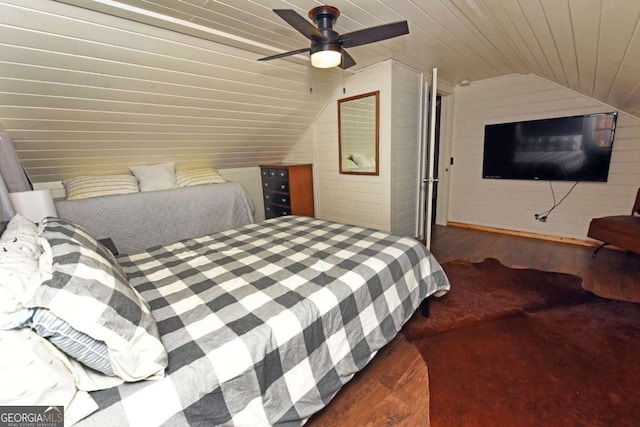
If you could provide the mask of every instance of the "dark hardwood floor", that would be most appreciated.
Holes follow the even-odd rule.
[[[592,255],[594,247],[576,245],[469,229],[458,227],[435,226],[432,242],[432,252],[441,263],[461,258],[477,262],[489,257],[495,258],[507,266],[518,266],[543,270],[574,274],[583,278],[583,287],[603,297],[640,302],[640,255],[607,248],[601,250],[595,258]]]
[[[640,255],[605,248],[599,252],[596,258],[592,257],[593,247],[582,246],[449,226],[434,226],[431,250],[440,263],[461,259],[478,262],[490,257],[497,259],[507,266],[530,268],[574,274],[583,278],[583,287],[604,297],[640,302]],[[429,426],[429,396],[427,367],[416,349],[400,335],[379,352],[372,362],[338,393],[332,402],[322,411],[311,418],[307,424],[312,427],[339,426]]]

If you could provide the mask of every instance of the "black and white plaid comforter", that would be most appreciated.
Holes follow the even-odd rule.
[[[367,364],[379,349],[392,339],[427,295],[445,293],[450,285],[439,264],[423,246],[412,239],[393,236],[383,232],[302,217],[281,217],[204,237],[189,240],[119,259],[132,284],[149,303],[169,355],[168,375],[162,380],[126,384],[91,394],[102,409],[79,424],[124,426],[181,425],[207,426],[220,425],[256,426],[265,425],[302,425],[307,418],[327,404],[344,383]]]

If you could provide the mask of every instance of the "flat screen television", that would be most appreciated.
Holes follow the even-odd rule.
[[[492,179],[510,179],[568,181],[586,181],[607,182],[617,118],[617,112],[604,113],[507,123],[485,125],[483,163],[483,178]]]

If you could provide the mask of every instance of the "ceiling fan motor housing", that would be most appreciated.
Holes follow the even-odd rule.
[[[325,42],[335,43],[339,48],[339,45],[337,45],[338,33],[333,30],[333,26],[341,12],[336,7],[324,5],[313,8],[309,13],[309,17],[316,23],[319,31],[328,39],[323,41],[319,40],[314,40],[315,43],[320,42]]]

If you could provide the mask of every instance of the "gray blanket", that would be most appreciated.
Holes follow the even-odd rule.
[[[151,247],[164,245],[181,240],[205,235],[253,223],[253,205],[250,197],[244,188],[238,183],[227,183],[203,185],[160,191],[107,196],[71,201],[66,200],[56,201],[58,216],[71,221],[82,226],[98,239],[111,238],[120,254],[136,253]]]

